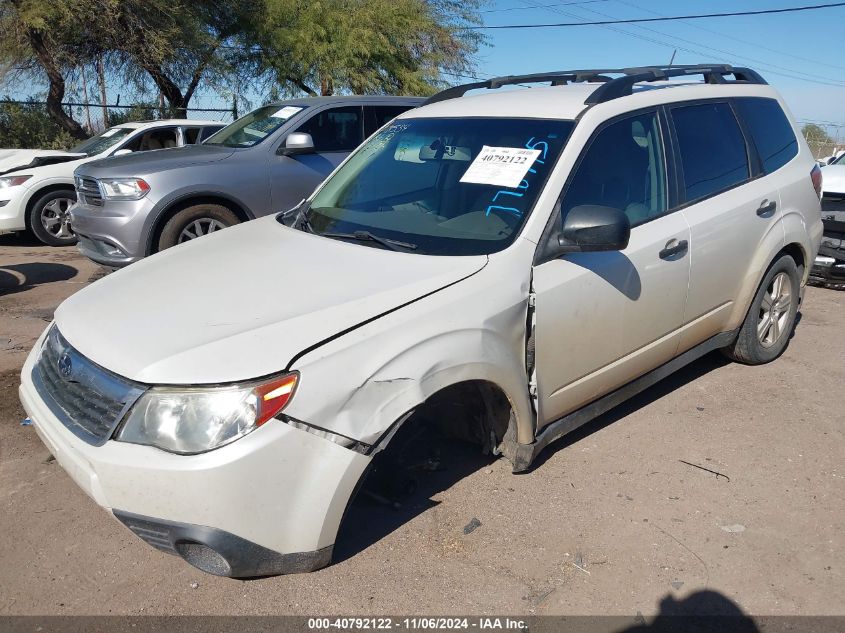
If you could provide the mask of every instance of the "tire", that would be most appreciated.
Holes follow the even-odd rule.
[[[67,246],[76,244],[77,238],[71,229],[69,209],[76,201],[76,192],[72,189],[62,189],[49,192],[38,198],[31,207],[27,219],[28,227],[38,240],[45,244],[52,246]]]
[[[800,277],[799,270],[793,258],[785,254],[775,261],[767,272],[755,296],[735,342],[722,350],[725,355],[738,362],[750,365],[757,365],[767,363],[775,359],[785,350],[793,331],[799,304],[800,288]],[[771,310],[773,294],[775,298],[773,311]]]
[[[198,204],[181,210],[166,222],[163,228],[158,241],[157,250],[161,251],[186,241],[238,224],[240,221],[236,214],[225,206],[214,204]]]

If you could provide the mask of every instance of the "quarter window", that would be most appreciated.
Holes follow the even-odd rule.
[[[144,151],[177,147],[177,128],[173,127],[163,127],[153,129],[141,134],[125,145],[122,149],[128,149],[132,151]]]
[[[749,166],[745,141],[742,132],[730,106],[726,103],[709,103],[705,104],[675,107],[671,111],[679,145],[686,201],[691,202],[705,198],[726,190],[749,179]]]
[[[322,111],[304,123],[297,131],[311,134],[316,152],[351,151],[363,142],[362,134],[363,128],[361,106],[349,106]]]
[[[763,166],[764,173],[768,174],[774,172],[792,159],[798,152],[798,144],[793,130],[779,103],[775,100],[764,98],[740,98],[736,100],[739,112],[749,129]]]
[[[641,224],[667,212],[665,162],[659,122],[656,112],[649,112],[612,123],[599,132],[590,145],[580,163],[562,202],[562,218],[574,207],[584,205],[595,205],[613,207],[624,211],[633,225]]]
[[[196,144],[201,128],[193,127],[191,128],[183,128],[185,144]]]

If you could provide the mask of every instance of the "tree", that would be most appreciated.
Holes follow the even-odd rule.
[[[44,116],[44,108],[40,105],[9,103],[0,103],[0,148],[26,148],[35,147],[47,149],[67,149],[76,143],[75,138],[50,118]]]
[[[246,23],[246,14],[255,10],[261,0],[104,0],[109,7],[99,19],[104,23],[99,36],[99,43],[108,54],[111,70],[120,74],[129,81],[141,86],[148,77],[166,101],[171,114],[183,116],[195,92],[203,81],[235,81],[237,58],[224,43],[242,33]]]
[[[802,132],[808,144],[820,145],[833,144],[833,140],[821,126],[811,123],[807,123],[802,128]]]
[[[47,113],[55,123],[73,137],[81,139],[87,138],[87,134],[80,124],[67,114],[61,104],[65,94],[65,77],[70,70],[78,65],[84,56],[82,42],[85,29],[82,19],[88,12],[87,0],[63,0],[59,2],[48,0],[6,0],[0,4],[0,61],[2,67],[1,78],[11,75],[24,79],[31,78],[46,79],[48,83],[47,100]]]
[[[108,113],[109,125],[114,126],[129,122],[140,121],[147,121],[156,119],[157,107],[155,104],[147,103],[139,103],[130,108],[116,110],[111,108]]]
[[[483,41],[478,32],[465,28],[478,21],[479,0],[339,0],[264,0],[264,10],[253,15],[252,32],[259,47],[250,51],[259,69],[270,73],[275,80],[290,92],[303,92],[310,95],[342,93],[373,94],[387,93],[430,94],[442,85],[442,72],[465,73],[471,68],[471,57]]]

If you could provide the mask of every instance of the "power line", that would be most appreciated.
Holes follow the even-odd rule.
[[[550,8],[554,7],[578,5],[589,4],[601,2],[607,2],[611,0],[579,0],[567,2],[544,5],[537,8]],[[480,11],[480,13],[489,13],[527,10],[532,7],[507,7],[503,8],[491,9]]]
[[[845,87],[845,84],[841,80],[783,66],[744,55],[737,55],[736,53],[679,37],[646,26],[634,25],[635,27],[658,35],[729,56],[731,60],[744,59],[753,62],[759,69],[771,74],[834,87]],[[583,8],[589,12],[606,17],[613,18],[614,16],[589,8]],[[633,36],[635,34],[619,29],[614,29]],[[771,68],[787,71],[790,75]],[[648,12],[660,16],[661,14],[648,10]],[[662,42],[665,46],[673,46],[673,44]],[[631,7],[631,3],[623,2]]]
[[[656,44],[684,51],[697,56],[707,56],[708,54],[701,51],[671,43],[645,35],[628,31],[613,25],[603,24],[601,27],[624,35]],[[845,87],[845,84],[832,81],[822,81],[811,79],[803,75],[792,75],[765,68],[765,72],[807,82],[836,87]],[[735,57],[741,57],[729,52],[688,41],[664,33],[648,27],[638,26],[638,28],[650,31],[659,35],[704,48],[717,51]],[[584,19],[580,15],[558,9],[551,8],[547,11],[575,18]],[[540,8],[536,0],[523,0],[524,4],[527,4],[533,8]],[[611,17],[604,13],[584,7],[582,8],[595,14]],[[728,58],[725,62],[732,61]]]
[[[531,24],[489,25],[464,27],[470,30],[501,29],[530,29],[560,27],[595,26],[600,26],[618,24],[631,24],[653,22],[659,22],[727,17],[748,16],[770,14],[790,13],[804,11],[841,7],[845,6],[845,1],[837,3],[761,10],[720,13],[700,14],[658,17],[582,22]]]
[[[790,57],[798,60],[839,70],[845,70],[845,67],[836,65],[817,59],[813,59],[805,57],[792,53],[787,53],[780,50],[762,45],[758,40],[753,43],[755,48],[778,54],[784,57]],[[690,27],[728,39],[745,44],[749,44],[747,40],[696,24],[688,24]],[[658,16],[666,17],[657,12],[624,0],[614,0],[619,3]]]

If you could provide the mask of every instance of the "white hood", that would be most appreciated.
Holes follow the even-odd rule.
[[[85,153],[73,153],[65,151],[57,150],[13,149],[0,149],[0,174],[31,167],[37,167],[42,165],[75,160],[86,157]]]
[[[154,384],[194,384],[227,382],[255,378],[284,370],[297,353],[339,333],[471,275],[485,267],[487,256],[445,257],[401,253],[325,238],[285,227],[269,216],[187,243],[131,265],[96,282],[64,301],[56,312],[56,324],[68,341],[91,360],[127,378]]]
[[[822,174],[823,178],[822,187],[824,192],[845,194],[845,165],[829,165],[822,168]]]

